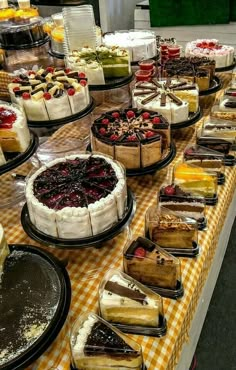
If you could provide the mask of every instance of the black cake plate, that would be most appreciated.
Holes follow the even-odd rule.
[[[68,249],[79,249],[91,247],[95,247],[100,248],[104,242],[112,239],[120,233],[128,223],[130,223],[134,215],[136,207],[136,203],[135,198],[131,190],[128,187],[127,192],[127,206],[124,214],[122,218],[117,223],[107,230],[94,236],[76,239],[71,239],[57,238],[46,234],[38,230],[32,223],[30,219],[27,204],[24,205],[22,210],[21,217],[21,223],[24,230],[32,239],[42,244],[47,245],[51,247],[57,248]]]
[[[143,363],[142,368],[141,370],[148,370],[145,364],[144,365]],[[70,370],[79,370],[71,365],[70,368]]]
[[[129,75],[124,77],[114,78],[105,78],[105,84],[97,85],[89,85],[89,90],[92,91],[101,91],[114,89],[123,87],[130,83],[134,78],[134,74],[132,73]]]
[[[143,284],[156,293],[164,297],[172,299],[177,299],[175,300],[182,298],[184,294],[184,290],[182,282],[178,280],[177,283],[177,285],[175,289],[163,288],[164,287],[153,286],[145,284]]]
[[[218,196],[216,193],[214,196],[210,198],[206,197],[205,198],[206,205],[211,206],[215,206],[218,202]]]
[[[215,68],[215,72],[225,72],[230,71],[234,69],[236,65],[236,59],[234,59],[233,63],[229,66],[217,68]]]
[[[169,126],[171,126],[171,130],[175,130],[185,128],[193,125],[197,122],[202,118],[202,111],[200,107],[199,107],[197,111],[198,112],[190,113],[189,116],[188,120],[181,122],[177,123],[173,123]]]
[[[223,162],[225,166],[229,166],[231,167],[236,165],[236,160],[235,156],[228,154],[229,155],[225,155]]]
[[[30,143],[28,147],[25,152],[21,153],[5,153],[5,155],[7,162],[4,164],[0,166],[0,175],[1,175],[8,172],[21,165],[25,162],[34,154],[38,147],[39,142],[38,137],[34,132],[30,132]]]
[[[207,221],[206,217],[204,217],[199,220],[197,220],[198,226],[198,230],[201,231],[205,230],[207,225]]]
[[[214,75],[213,81],[212,79],[210,87],[206,90],[200,91],[199,94],[200,98],[202,96],[207,96],[217,92],[222,89],[222,83],[219,77],[215,76]]]
[[[7,258],[4,267],[0,289],[1,302],[0,309],[0,353],[6,350],[11,353],[0,359],[0,370],[24,369],[28,366],[47,350],[47,349],[56,338],[63,326],[68,314],[71,298],[71,287],[69,277],[63,264],[51,254],[31,245],[13,244],[9,246],[11,253]],[[36,331],[33,338],[30,342],[29,337],[34,329]]]
[[[220,172],[218,173],[217,174],[217,181],[218,185],[223,185],[225,182],[225,174]]]

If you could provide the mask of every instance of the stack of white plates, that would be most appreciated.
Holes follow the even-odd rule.
[[[84,5],[76,7],[69,7],[63,8],[62,12],[64,21],[65,36],[64,49],[64,54],[67,55],[72,51],[86,46],[93,48],[97,47],[96,46],[96,27],[93,9],[92,5]]]

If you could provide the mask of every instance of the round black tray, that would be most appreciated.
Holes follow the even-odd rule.
[[[34,154],[37,149],[39,142],[38,137],[35,133],[31,132],[30,133],[30,142],[29,146],[25,152],[21,153],[8,153],[6,157],[8,162],[0,166],[0,175],[10,171],[19,166],[25,162]]]
[[[32,264],[30,258],[27,258],[26,262],[24,262],[24,256],[16,257],[19,262],[19,269],[18,267],[14,269],[15,278],[11,280],[10,284],[15,286],[14,304],[17,305],[17,294],[19,299],[19,307],[22,300],[21,292],[18,288],[20,279],[24,279],[23,283],[25,283],[24,275],[22,275],[21,263],[27,273],[27,279],[35,281],[38,293],[42,289],[41,294],[45,296],[45,287],[43,284],[40,288],[41,280],[36,281],[39,277],[34,275],[34,266],[38,265],[42,269],[47,271],[48,275],[47,279],[50,279],[50,271],[52,269],[57,277],[60,288],[60,297],[58,297],[58,306],[51,321],[39,338],[28,348],[13,360],[8,361],[8,363],[0,366],[1,370],[23,369],[27,367],[46,351],[47,349],[56,338],[63,326],[68,314],[71,298],[71,288],[69,276],[63,264],[58,259],[48,252],[36,247],[29,245],[14,244],[9,246],[12,253],[14,250],[32,255]],[[7,274],[12,274],[11,263],[6,260],[5,268],[2,281],[3,287]],[[52,294],[56,294],[55,288]],[[36,256],[41,257],[38,261]],[[44,260],[45,265],[41,266]],[[14,326],[13,330],[18,330]],[[49,265],[51,269],[47,270]],[[51,277],[53,285],[53,277]],[[29,264],[27,269],[27,263]]]
[[[177,281],[177,285],[175,289],[172,289],[160,287],[148,285],[146,285],[147,287],[163,297],[169,298],[172,299],[177,299],[182,298],[184,294],[184,290],[183,285],[181,281]]]
[[[21,216],[21,220],[22,226],[25,232],[34,240],[40,243],[53,247],[65,249],[65,248],[72,249],[78,249],[91,247],[95,247],[100,248],[104,242],[110,240],[120,233],[127,224],[127,223],[131,221],[133,217],[135,212],[136,204],[134,196],[131,190],[128,187],[127,192],[128,195],[127,200],[127,207],[122,219],[117,222],[114,226],[107,230],[94,236],[77,239],[71,239],[57,238],[46,234],[40,231],[31,223],[29,215],[28,210],[27,204],[24,205],[22,211]]]
[[[197,112],[188,114],[190,115],[187,121],[185,121],[178,123],[172,123],[171,125],[171,129],[174,130],[175,130],[188,127],[194,124],[202,118],[202,111],[199,106]]]
[[[144,365],[143,363],[142,368],[141,370],[147,370],[147,368],[145,364]],[[70,366],[70,370],[79,370],[71,365]]]
[[[236,164],[236,158],[232,155],[225,155],[223,162],[225,166],[235,166]]]
[[[130,83],[134,78],[134,74],[133,73],[129,75],[124,77],[116,78],[106,78],[105,80],[105,84],[103,85],[89,85],[89,90],[92,91],[100,91],[109,90],[117,88],[120,88]]]
[[[91,113],[95,106],[94,100],[95,99],[91,98],[89,105],[83,110],[76,114],[70,116],[55,120],[43,121],[32,121],[28,120],[28,126],[31,128],[40,128],[44,127],[49,128],[57,126],[60,126],[64,124],[70,123],[77,120],[82,118],[90,113]]]
[[[215,68],[215,72],[224,72],[231,71],[236,65],[236,61],[234,58],[234,62],[229,66],[225,67]]]
[[[5,50],[26,50],[37,47],[41,46],[45,44],[50,40],[49,36],[46,36],[44,39],[34,42],[30,44],[23,44],[19,46],[15,45],[4,45],[0,44],[0,48],[4,49]]]
[[[205,90],[199,92],[199,96],[201,97],[202,96],[207,96],[217,92],[222,88],[222,83],[220,79],[216,76],[214,76],[213,80],[211,82],[211,87],[210,85],[209,89]]]
[[[193,242],[193,248],[189,249],[183,248],[167,248],[161,247],[165,250],[171,254],[178,257],[188,257],[193,258],[198,256],[199,254],[200,249],[198,244]]]

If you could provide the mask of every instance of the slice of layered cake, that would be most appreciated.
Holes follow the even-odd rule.
[[[222,153],[209,149],[206,148],[196,144],[190,144],[185,148],[184,153],[184,161],[189,163],[203,168],[206,170],[214,172],[218,172],[218,173],[224,170],[223,168],[223,164],[224,156]]]
[[[177,282],[181,280],[180,261],[168,253],[146,238],[142,237],[137,237],[124,249],[124,268],[125,272],[137,280],[144,284],[165,288],[175,289],[177,285]]]
[[[89,313],[79,318],[74,326],[71,337],[71,347],[74,367],[79,370],[96,370],[97,368],[103,370],[111,370],[115,369],[130,370],[128,369],[138,370],[142,370],[142,355],[141,348],[138,344],[102,319],[95,314]]]
[[[110,322],[128,325],[134,325],[150,327],[158,327],[159,321],[159,315],[162,314],[162,301],[160,296],[152,292],[152,291],[136,281],[129,276],[119,271],[113,270],[109,270],[100,285],[99,292],[99,304],[101,316],[106,320]]]
[[[9,249],[7,242],[5,238],[4,230],[1,224],[0,225],[0,281],[1,283],[1,278],[4,268],[4,264],[7,257],[10,252]]]

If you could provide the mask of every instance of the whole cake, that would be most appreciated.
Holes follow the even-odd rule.
[[[131,276],[142,283],[154,287],[160,287],[164,288],[175,289],[177,285],[177,281],[180,280],[180,264],[179,260],[163,250],[151,241],[143,237],[139,237],[124,249],[124,271]]]
[[[76,323],[71,336],[71,347],[73,359],[73,365],[79,370],[87,369],[88,370],[102,369],[109,370],[117,369],[128,370],[142,370],[142,356],[141,347],[129,337],[125,335],[94,314],[87,314],[80,318],[79,322]]]
[[[105,113],[94,122],[91,129],[91,143],[93,151],[97,151],[109,155],[120,162],[128,169],[147,167],[159,161],[168,150],[170,143],[170,128],[168,123],[163,116],[155,112],[135,109],[129,109],[122,111],[115,110]]]
[[[99,234],[109,228],[119,220],[123,215],[125,210],[127,194],[126,191],[126,182],[123,170],[118,163],[114,163],[110,158],[100,155],[79,154],[53,160],[35,172],[30,178],[26,187],[26,198],[31,222],[34,224],[37,229],[48,235],[67,239],[88,237]]]
[[[140,109],[149,109],[160,113],[167,119],[169,123],[177,123],[187,121],[189,117],[189,112],[196,112],[199,107],[199,94],[197,85],[191,82],[169,78],[163,81],[157,81],[153,79],[151,82],[142,82],[144,83],[137,82],[132,92],[132,101],[133,107]]]
[[[134,325],[150,327],[158,327],[159,323],[159,315],[162,314],[162,306],[161,297],[151,291],[137,282],[127,275],[118,271],[112,270],[107,273],[100,285],[99,292],[99,304],[101,316],[106,320],[110,322],[128,325]]]
[[[0,101],[0,142],[2,165],[4,161],[4,154],[11,153],[21,153],[26,151],[29,146],[30,142],[30,135],[26,120],[24,113],[21,109],[17,107]]]
[[[86,76],[84,73],[80,74],[69,69],[64,69],[49,67],[40,69],[37,72],[31,71],[21,74],[15,78],[13,82],[8,85],[12,102],[15,102],[23,107],[25,111],[28,120],[33,121],[44,121],[61,119],[78,113],[85,109],[90,102],[90,100]]]
[[[159,205],[168,209],[175,212],[178,212],[181,216],[193,218],[199,222],[201,222],[205,215],[205,201],[204,197],[195,195],[189,192],[183,191],[178,185],[172,184],[170,185],[165,185],[160,188],[159,201]]]
[[[189,42],[186,45],[185,53],[186,57],[207,57],[212,60],[214,60],[216,64],[216,68],[220,68],[229,66],[233,64],[234,58],[234,47],[227,45],[221,45],[217,39],[197,39],[197,40]]]

